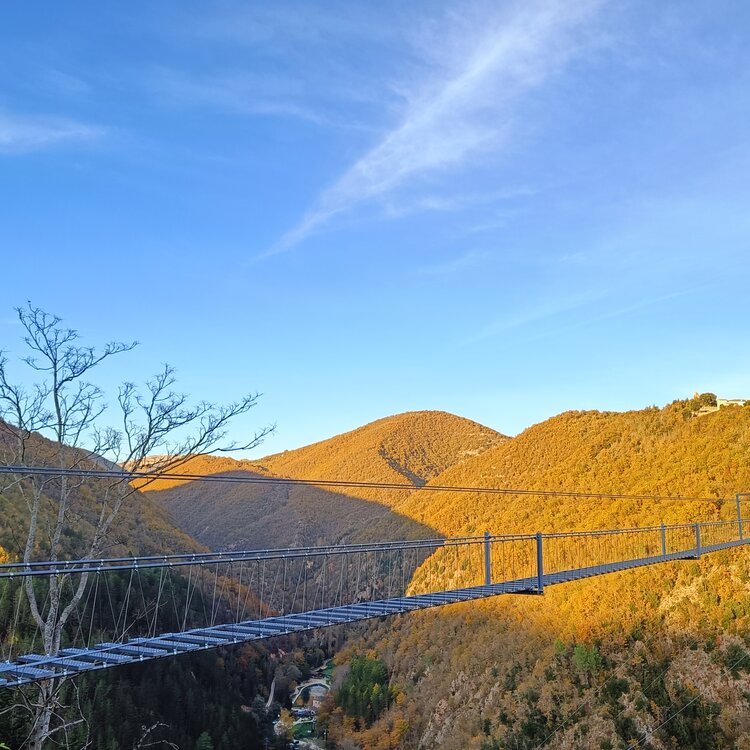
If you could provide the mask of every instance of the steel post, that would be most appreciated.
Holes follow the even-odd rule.
[[[491,559],[491,541],[490,543],[491,536],[489,531],[485,531],[484,536],[484,580],[485,586],[490,586],[492,582]]]
[[[542,533],[539,531],[536,535],[537,568],[537,594],[544,594],[543,552],[543,540]]]
[[[743,540],[743,522],[741,512],[741,494],[737,492],[736,497],[736,502],[737,516],[739,536],[739,540]]]
[[[666,529],[664,524],[662,522],[661,527],[661,554],[665,557],[667,553],[666,540]]]
[[[696,557],[699,558],[701,557],[701,526],[700,522],[695,524],[696,546]]]

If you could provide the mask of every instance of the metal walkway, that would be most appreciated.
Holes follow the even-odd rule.
[[[74,676],[81,673],[263,639],[451,604],[508,594],[542,594],[545,587],[615,572],[673,561],[698,558],[703,554],[745,545],[740,520],[737,537],[703,545],[700,532],[727,526],[730,522],[596,532],[584,532],[516,537],[527,541],[536,539],[535,574],[491,584],[490,538],[505,541],[511,537],[488,537],[479,542],[484,553],[485,569],[485,584],[429,593],[399,596],[241,621],[115,642],[103,642],[88,648],[67,648],[52,656],[30,653],[0,664],[0,688],[15,687],[45,679]],[[661,538],[661,553],[544,573],[542,555],[544,538],[548,547],[563,541],[572,546],[584,538],[607,542],[607,535],[626,533],[654,533]],[[666,531],[688,529],[694,536],[694,547],[667,553]]]

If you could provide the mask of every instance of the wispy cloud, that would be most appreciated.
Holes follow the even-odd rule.
[[[42,73],[42,82],[45,87],[54,92],[70,98],[78,98],[92,93],[92,86],[83,78],[63,70],[52,68],[46,68]]]
[[[183,9],[167,23],[176,40],[208,56],[194,55],[192,64],[179,67],[158,67],[138,74],[138,84],[145,80],[148,88],[158,99],[178,106],[211,108],[235,115],[291,117],[322,125],[373,132],[382,131],[382,116],[401,99],[392,89],[388,69],[396,66],[391,54],[394,48],[404,47],[401,23],[383,23],[382,13],[376,4],[346,7],[346,13],[309,2],[284,2],[254,4],[227,2],[221,8],[185,13]],[[378,76],[372,76],[372,61],[377,61]]]
[[[338,181],[322,194],[313,208],[267,254],[279,252],[298,244],[333,218],[364,202],[382,198],[433,172],[456,168],[481,154],[498,150],[507,145],[514,114],[513,105],[525,94],[538,87],[563,66],[584,46],[578,33],[594,18],[601,4],[600,0],[583,0],[573,3],[562,0],[543,0],[532,3],[521,3],[511,12],[496,16],[482,14],[472,19],[468,27],[456,17],[447,17],[441,27],[451,29],[431,44],[431,50],[446,50],[443,58],[429,60],[429,71],[440,71],[423,82],[405,87],[406,107],[402,120],[343,174]]]
[[[644,310],[659,306],[672,301],[694,295],[696,291],[707,288],[708,285],[701,285],[690,289],[685,289],[667,294],[641,298],[633,303],[610,308],[606,306],[593,309],[585,316],[564,324],[543,329],[535,329],[526,339],[527,343],[541,340],[552,337],[559,338],[570,334],[578,330],[592,329],[604,322],[636,314]],[[607,295],[603,293],[597,297],[592,298],[591,302],[601,299],[605,299]],[[575,308],[569,308],[560,312],[567,312]]]
[[[449,260],[419,269],[419,274],[425,276],[452,276],[458,273],[479,267],[492,258],[492,254],[488,251],[469,251]]]
[[[274,3],[224,3],[221,13],[214,8],[194,15],[187,14],[180,5],[178,13],[168,19],[170,29],[192,40],[205,41],[217,41],[224,45],[234,45],[245,48],[269,47],[275,49],[286,46],[292,51],[313,44],[322,48],[334,45],[368,43],[374,39],[389,39],[401,30],[391,25],[384,24],[375,4],[347,5],[345,14],[333,8],[328,9],[322,4],[312,4],[304,1],[298,2]]]
[[[25,117],[7,114],[0,112],[0,154],[17,154],[40,150],[66,143],[92,141],[102,136],[104,132],[102,128],[69,119],[52,117]]]
[[[282,80],[269,81],[268,77],[260,77],[246,71],[225,71],[212,75],[191,75],[185,72],[165,69],[159,69],[149,73],[150,87],[155,95],[176,105],[189,107],[200,106],[211,107],[242,115],[260,115],[293,117],[319,124],[326,120],[318,110],[305,102],[301,92],[288,90],[288,81]]]
[[[554,320],[564,315],[591,305],[600,301],[607,296],[603,289],[556,298],[544,299],[524,309],[518,309],[480,327],[470,336],[460,343],[464,345],[472,345],[514,330],[536,324],[546,320]]]
[[[511,219],[517,212],[511,209],[503,209],[493,213],[491,217],[478,222],[466,228],[464,234],[476,234],[495,231],[506,227]]]
[[[445,212],[458,211],[476,206],[503,205],[509,201],[534,195],[538,191],[526,186],[521,186],[498,191],[450,193],[418,195],[414,197],[397,193],[392,196],[384,196],[381,201],[384,213],[390,218],[398,218],[414,213],[436,211]]]

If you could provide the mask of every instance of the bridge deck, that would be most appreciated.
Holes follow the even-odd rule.
[[[101,643],[88,649],[67,648],[52,656],[29,654],[21,656],[12,662],[0,662],[0,687],[14,687],[49,678],[74,675],[115,666],[241,643],[396,614],[506,594],[541,594],[538,577],[534,576],[479,586],[355,603],[298,613],[224,624],[143,638],[134,638],[125,643]],[[696,558],[702,554],[744,545],[747,540],[732,540],[695,549],[549,573],[542,575],[543,587],[625,570],[678,560]]]

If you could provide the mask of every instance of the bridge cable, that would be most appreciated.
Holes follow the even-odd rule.
[[[628,750],[632,750],[644,744],[649,738],[688,708],[694,703],[702,697],[702,691],[699,689],[694,697],[680,708],[664,720],[651,730],[646,731],[643,737],[635,743],[628,746]],[[749,653],[744,653],[740,658],[731,665],[721,671],[728,675],[743,661],[748,657]]]
[[[562,722],[548,735],[544,739],[541,743],[534,748],[538,750],[547,744],[551,738],[567,725],[576,715],[583,708],[587,705],[588,701],[582,701],[576,709],[571,712],[566,719]],[[658,676],[654,677],[642,691],[647,690],[666,675],[671,665],[668,665]],[[612,674],[606,679],[602,685],[602,689],[612,680],[617,678],[617,674]],[[626,709],[622,706],[619,711],[612,716],[613,721]]]
[[[699,690],[699,693],[677,711],[658,725],[652,730],[647,731],[642,738],[634,744],[630,744],[627,750],[632,750],[643,744],[648,738],[674,718],[685,710],[702,696]],[[544,739],[534,750],[538,750],[543,747],[576,716],[580,710],[586,706],[589,701],[583,701],[579,706],[570,713],[566,719],[562,722],[549,734]],[[647,690],[666,675],[672,665],[670,664],[658,675],[651,680],[641,692]],[[726,671],[730,672],[739,665],[742,661],[749,656],[746,652],[742,657],[729,667],[721,671]],[[612,720],[616,719],[627,707],[621,706],[619,710],[612,716]],[[611,680],[615,679],[617,675],[613,674],[603,682],[602,688]]]
[[[150,480],[149,483],[161,479],[186,482],[209,482],[239,484],[259,484],[297,486],[315,486],[341,488],[382,489],[413,492],[418,491],[476,493],[507,495],[522,495],[544,497],[565,497],[579,499],[594,499],[699,502],[730,502],[736,498],[671,495],[612,493],[563,490],[543,490],[523,488],[487,487],[456,485],[436,485],[432,484],[416,485],[406,483],[323,479],[307,479],[248,475],[240,476],[222,474],[206,475],[157,471],[136,471],[96,469],[63,469],[51,467],[16,465],[0,465],[0,475],[6,474],[37,476],[74,476],[82,478],[115,479],[119,481]]]

